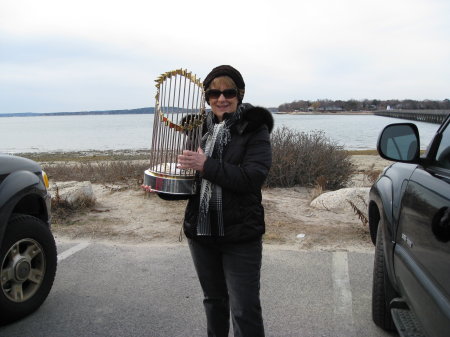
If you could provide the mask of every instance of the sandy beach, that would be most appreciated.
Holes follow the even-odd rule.
[[[166,201],[153,194],[146,193],[141,189],[118,185],[108,185],[92,184],[97,203],[88,209],[75,213],[66,224],[53,223],[54,236],[59,239],[104,241],[137,244],[180,244],[180,232],[186,201]],[[263,202],[266,214],[266,233],[263,239],[266,245],[282,247],[286,249],[305,250],[325,250],[362,251],[373,250],[367,226],[362,223],[349,205],[335,209],[315,208],[310,205],[315,192],[313,188],[294,187],[290,188],[272,188],[263,190]],[[376,155],[352,155],[352,161],[358,169],[348,187],[367,187],[371,185],[367,173],[381,170],[390,163]],[[182,234],[182,244],[187,243]],[[52,186],[59,183],[51,181]]]

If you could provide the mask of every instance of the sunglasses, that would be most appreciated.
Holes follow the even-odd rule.
[[[207,101],[211,98],[214,99],[218,99],[223,93],[223,96],[227,99],[231,99],[237,96],[238,92],[237,93],[237,89],[226,89],[223,91],[221,91],[217,89],[210,89],[205,92],[205,97]]]

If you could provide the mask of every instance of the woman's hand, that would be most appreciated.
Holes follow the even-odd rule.
[[[186,150],[183,151],[183,154],[178,156],[178,163],[177,167],[181,169],[193,169],[200,172],[203,172],[204,166],[205,160],[206,162],[207,157],[204,153],[204,151],[200,148],[198,148],[197,152]]]

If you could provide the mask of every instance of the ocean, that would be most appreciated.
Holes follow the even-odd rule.
[[[49,152],[124,150],[149,150],[151,145],[152,128],[154,115],[150,114],[140,115],[126,114],[124,115],[85,115],[63,116],[9,117],[0,117],[0,152],[6,153]],[[378,136],[383,127],[391,123],[411,122],[406,120],[370,115],[304,115],[274,114],[275,128],[285,126],[304,132],[323,131],[326,137],[348,150],[356,150],[375,149]],[[425,149],[440,125],[421,122],[413,122],[418,126],[421,137],[421,148]]]

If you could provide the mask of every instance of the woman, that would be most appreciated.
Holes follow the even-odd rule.
[[[265,231],[264,212],[262,204],[261,188],[271,166],[271,147],[269,134],[273,127],[273,117],[268,110],[241,103],[246,89],[245,84],[240,72],[227,64],[213,69],[204,80],[205,98],[211,109],[206,118],[201,146],[197,152],[185,151],[178,158],[178,167],[185,169],[195,169],[197,173],[197,192],[189,201],[185,212],[184,231],[187,236],[192,257],[204,294],[204,304],[207,320],[208,336],[228,336],[231,309],[234,335],[251,337],[264,336],[264,329],[259,295],[262,252],[262,236]]]

